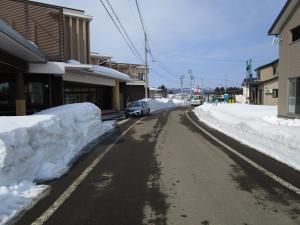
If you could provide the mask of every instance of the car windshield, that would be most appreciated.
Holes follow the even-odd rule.
[[[142,102],[137,101],[135,102],[129,103],[128,107],[138,107],[142,106]]]

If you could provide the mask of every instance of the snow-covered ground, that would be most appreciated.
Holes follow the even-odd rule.
[[[151,112],[154,112],[163,109],[168,108],[172,108],[182,106],[188,106],[189,104],[189,102],[183,100],[175,99],[159,98],[161,99],[154,99],[156,100],[148,99],[143,99],[143,100],[148,102]]]
[[[256,149],[300,171],[300,120],[294,119],[287,119],[277,118],[277,107],[271,106],[240,104],[220,104],[216,105],[212,104],[205,104],[198,107],[194,110],[199,119],[199,120],[216,129],[238,140],[243,143]]]
[[[43,185],[36,185],[34,181],[41,180],[46,180],[59,177],[69,169],[71,160],[80,154],[82,149],[89,143],[107,131],[113,128],[115,122],[101,122],[101,110],[96,106],[90,103],[78,103],[52,108],[31,116],[15,117],[0,117],[0,217],[0,225],[4,224],[21,210],[31,204],[47,187]]]

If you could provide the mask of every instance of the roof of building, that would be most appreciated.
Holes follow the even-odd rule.
[[[255,71],[261,70],[266,68],[270,67],[279,63],[279,59],[277,59],[267,64],[261,66],[255,69]]]
[[[0,19],[0,48],[5,51],[11,54],[28,62],[46,62],[46,57],[44,53],[33,43],[29,41],[11,27],[7,24],[7,23]]]
[[[93,57],[101,59],[111,59],[112,57],[112,56],[104,54],[97,53],[93,52],[92,53],[91,51],[90,56]]]
[[[60,9],[64,9],[62,8],[67,9],[78,11],[83,12],[84,12],[83,10],[72,8],[62,6],[49,4],[45,3],[38,2],[29,0],[24,0],[32,4],[38,5],[42,6],[55,8]]]
[[[250,77],[252,78],[245,78],[243,81],[242,86],[247,86],[252,85],[255,80],[256,82],[256,78]]]
[[[279,35],[280,31],[281,28],[289,17],[293,12],[297,5],[298,6],[300,2],[299,0],[288,0],[285,5],[276,19],[268,32],[269,35]]]
[[[255,80],[252,84],[252,86],[257,86],[258,85],[267,83],[272,81],[280,79],[277,77],[279,76],[274,76],[276,77],[273,77],[269,79],[263,81],[259,80]]]

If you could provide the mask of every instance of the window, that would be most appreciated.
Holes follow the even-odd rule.
[[[29,82],[26,88],[26,99],[28,102],[29,103],[35,105],[40,105],[44,104],[44,83],[40,82]]]
[[[5,82],[0,82],[0,103],[1,105],[5,105],[9,104],[10,97],[9,96],[9,82],[7,82],[3,81]]]
[[[272,94],[273,99],[274,98],[278,98],[278,89],[273,89]]]
[[[292,42],[294,42],[300,40],[300,26],[297,27],[291,30],[292,36]]]
[[[97,103],[96,96],[96,92],[97,92],[96,88],[92,87],[84,87],[80,88],[74,87],[67,87],[69,88],[65,88],[65,102],[66,104],[84,102],[91,102],[96,104]]]
[[[143,73],[138,73],[138,78],[139,80],[143,80],[144,82],[145,78],[145,77]]]
[[[296,78],[290,78],[288,84],[288,112],[294,114],[300,114],[300,78],[298,77]]]
[[[277,66],[273,66],[273,75],[276,76],[277,74]]]
[[[261,76],[260,71],[257,71],[257,80],[261,80]]]

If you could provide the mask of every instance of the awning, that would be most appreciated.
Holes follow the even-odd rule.
[[[131,86],[145,86],[146,84],[146,82],[142,80],[133,80],[131,81],[126,83],[126,85]]]
[[[17,32],[6,23],[2,20],[0,18],[0,49],[27,62],[37,62],[41,63],[46,61],[45,55],[40,51],[38,47],[29,41],[25,39],[22,35]]]
[[[109,68],[100,66],[92,65],[81,64],[74,60],[70,60],[72,61],[67,61],[70,63],[65,63],[65,68],[66,72],[64,76],[63,77],[64,80],[69,81],[77,82],[94,84],[110,86],[115,86],[115,80],[126,82],[132,80],[128,75]]]

